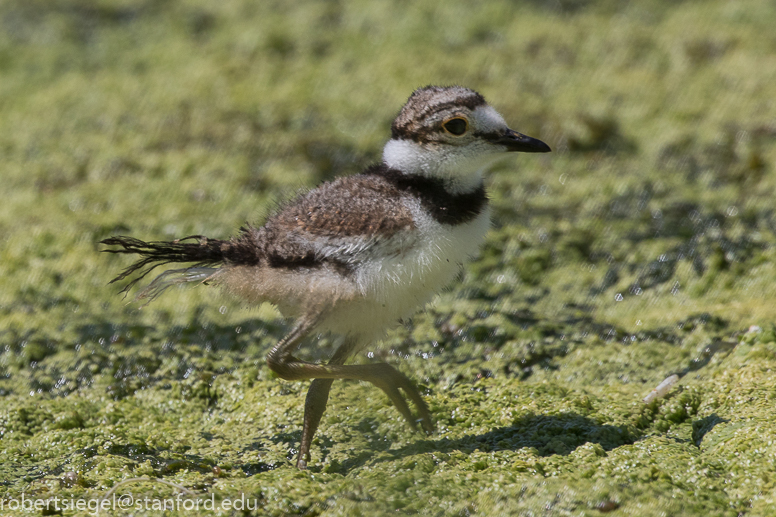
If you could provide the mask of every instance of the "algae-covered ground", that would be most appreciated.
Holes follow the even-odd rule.
[[[210,501],[219,515],[703,515],[773,515],[776,511],[776,54],[776,5],[771,1],[410,1],[0,0],[0,506],[0,515],[94,514],[101,497],[109,497],[101,516],[129,513],[110,501],[119,496],[135,515],[182,515]],[[434,435],[413,434],[379,389],[356,382],[336,382],[306,472],[294,469],[307,383],[283,381],[271,375],[262,358],[288,328],[272,307],[249,307],[205,287],[172,291],[141,310],[107,283],[130,259],[100,253],[99,240],[115,234],[165,240],[197,233],[226,239],[245,221],[257,223],[294,192],[377,161],[394,115],[414,88],[429,84],[463,84],[481,91],[516,129],[550,143],[553,154],[509,156],[488,176],[495,223],[480,256],[436,302],[355,360],[386,360],[419,383],[438,426]],[[326,360],[336,342],[329,337],[299,353],[310,360]],[[671,373],[680,378],[666,396],[647,404],[641,400]]]

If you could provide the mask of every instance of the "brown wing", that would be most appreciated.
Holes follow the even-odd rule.
[[[346,245],[349,239],[377,237],[388,238],[400,231],[413,228],[414,223],[410,212],[403,201],[405,194],[378,175],[358,175],[343,178],[324,184],[286,205],[261,228],[246,228],[235,242],[254,247],[257,256],[265,258],[270,266],[290,268],[303,267],[319,267],[326,263],[347,271],[352,265],[351,257],[341,255],[325,257],[320,256],[320,238],[331,239],[333,246]]]
[[[399,231],[412,228],[414,224],[411,214],[403,202],[405,194],[377,175],[355,175],[324,184],[295,200],[267,222],[267,227],[287,231],[294,231],[314,236],[339,237],[381,236],[388,237]]]

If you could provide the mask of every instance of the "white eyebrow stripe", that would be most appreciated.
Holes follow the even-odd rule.
[[[484,105],[476,108],[473,112],[472,116],[475,128],[475,132],[489,134],[501,134],[505,132],[508,127],[504,119],[495,109],[488,105]]]

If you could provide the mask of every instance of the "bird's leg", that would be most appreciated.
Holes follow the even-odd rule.
[[[338,375],[342,378],[361,380],[369,382],[383,390],[397,409],[405,418],[413,430],[417,430],[416,423],[419,420],[424,431],[429,434],[434,431],[434,424],[427,406],[416,386],[403,374],[387,363],[377,363],[373,364],[344,366],[335,371],[331,371],[331,375]],[[405,400],[405,396],[414,404],[418,412],[418,418],[414,417]],[[399,388],[404,392],[404,396],[400,393]]]
[[[291,354],[308,333],[312,331],[324,314],[301,317],[292,330],[270,352],[267,357],[268,366],[283,379],[290,380],[315,379],[308,393],[306,408],[305,424],[310,429],[303,433],[303,441],[298,462],[300,469],[304,467],[311,439],[324,411],[331,383],[334,379],[349,379],[367,381],[382,389],[407,421],[412,429],[416,430],[416,420],[420,421],[423,428],[427,433],[433,432],[434,426],[430,413],[418,390],[407,377],[387,363],[356,365],[337,364],[333,361],[325,365],[311,363],[299,360]],[[418,412],[418,418],[414,417],[408,406],[405,397],[412,401]],[[336,363],[344,362],[351,350],[344,348]],[[334,356],[339,356],[339,348]]]
[[[296,465],[298,469],[306,469],[308,461],[310,460],[310,446],[323,414],[326,408],[330,389],[334,379],[313,379],[310,386],[306,397],[303,428]]]
[[[304,316],[298,319],[290,332],[277,343],[267,355],[266,360],[269,367],[282,378],[286,380],[295,380],[309,378],[315,378],[302,375],[300,377],[300,371],[306,370],[304,367],[311,364],[295,358],[292,354],[309,332],[311,332],[324,316],[323,312]]]
[[[312,439],[326,407],[330,387],[334,379],[355,379],[369,382],[383,390],[397,409],[407,421],[412,429],[417,430],[416,421],[420,420],[423,430],[428,433],[433,433],[434,424],[427,406],[417,389],[407,377],[387,363],[380,363],[364,365],[316,365],[308,363],[301,363],[313,367],[321,367],[326,369],[312,369],[307,375],[315,377],[309,389],[306,401],[303,431],[299,454],[297,458],[297,467],[301,469],[305,468],[309,459],[309,450]],[[404,397],[410,399],[418,411],[418,417],[413,416]],[[404,391],[405,396],[401,395],[400,389]]]
[[[327,405],[329,391],[334,379],[313,379],[307,394],[305,405],[304,420],[299,452],[297,458],[297,468],[305,469],[310,458],[310,445]],[[328,364],[344,364],[357,344],[357,340],[349,338],[346,342],[339,346],[333,355]]]

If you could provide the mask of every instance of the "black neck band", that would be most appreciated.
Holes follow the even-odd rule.
[[[401,191],[406,192],[419,199],[421,204],[432,216],[436,221],[442,224],[453,225],[468,223],[477,217],[485,209],[488,200],[484,186],[481,184],[471,192],[463,193],[452,193],[447,190],[444,180],[440,178],[432,178],[416,175],[408,175],[382,164],[370,167],[362,174],[372,174],[381,176]]]

